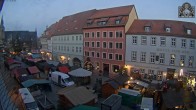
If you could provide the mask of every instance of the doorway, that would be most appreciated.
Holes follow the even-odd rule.
[[[109,64],[107,64],[103,63],[103,76],[109,77]]]

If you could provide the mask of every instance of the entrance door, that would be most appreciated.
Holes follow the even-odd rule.
[[[173,79],[174,77],[175,69],[167,68],[167,79]]]
[[[103,75],[107,77],[109,76],[109,64],[107,64],[103,63]]]

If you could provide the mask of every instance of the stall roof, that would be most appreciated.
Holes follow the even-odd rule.
[[[66,66],[62,66],[58,67],[59,71],[64,73],[68,73],[69,72],[69,68]]]
[[[78,68],[78,69],[68,72],[68,74],[69,74],[76,77],[85,77],[93,75],[91,74],[93,73],[89,71],[82,68]]]
[[[142,97],[144,98],[142,98],[141,109],[153,110],[153,98]]]
[[[119,92],[124,93],[129,95],[136,96],[140,95],[140,92],[135,90],[128,89],[124,88],[123,88],[119,90]]]
[[[108,84],[111,85],[114,89],[118,89],[119,85],[118,83],[112,80],[108,81],[104,84]]]
[[[59,64],[60,63],[56,61],[52,61],[48,60],[47,63],[50,64],[55,65],[53,66],[58,66]]]
[[[50,82],[50,81],[43,79],[31,79],[27,80],[23,82],[22,83],[23,87],[27,88],[32,86],[36,84],[49,84]]]
[[[87,89],[85,89],[87,88],[82,86],[78,87],[72,86],[71,87],[67,87],[60,90],[59,90],[57,94],[61,95],[65,95],[63,96],[66,97],[72,104],[76,106],[79,105],[87,103],[92,100],[95,99],[96,96],[92,92]]]
[[[80,105],[78,106],[77,106],[71,109],[72,110],[102,110],[100,108],[96,107],[89,106],[85,105]]]
[[[24,74],[28,75],[29,73],[26,68],[16,68],[12,70],[11,74],[15,74],[13,75],[17,78],[23,74]]]
[[[29,69],[30,74],[36,74],[40,72],[38,68],[35,66],[31,66],[33,67],[28,67],[28,71]]]
[[[134,82],[138,85],[140,85],[147,88],[149,85],[149,84],[139,80],[134,80]]]

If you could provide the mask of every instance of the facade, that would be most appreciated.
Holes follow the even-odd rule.
[[[12,49],[17,45],[19,45],[21,49],[21,50],[25,51],[29,51],[37,49],[37,32],[35,31],[36,32],[22,31],[5,31],[5,40],[7,48]]]
[[[164,20],[135,20],[129,30],[126,34],[126,51],[125,64],[128,70],[129,75],[136,73],[141,74],[142,78],[146,79],[164,81],[162,80],[177,78],[188,75],[196,73],[196,49],[195,45],[196,41],[196,24],[194,23],[178,21]]]
[[[125,47],[126,49],[125,40],[125,33],[129,28],[134,20],[138,18],[136,12],[135,7],[132,5],[128,6],[126,6],[111,8],[106,9],[98,10],[87,20],[86,24],[83,29],[84,39],[84,66],[87,70],[91,70],[95,69],[104,73],[104,75],[113,75],[115,73],[119,72],[119,71],[123,66],[124,68],[125,60]]]
[[[51,39],[52,45],[52,51],[53,57],[55,60],[59,60],[62,63],[67,63],[71,66],[77,66],[81,67],[83,64],[83,33],[82,29],[84,25],[86,22],[87,18],[91,16],[96,10],[88,10],[90,11],[86,11],[78,13],[68,16],[63,17],[57,24],[56,30]]]

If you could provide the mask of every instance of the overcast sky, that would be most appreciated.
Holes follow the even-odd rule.
[[[188,1],[192,6],[196,6],[196,1],[194,0],[5,0],[4,5],[2,11],[0,14],[1,17],[3,14],[5,28],[7,31],[22,30],[35,31],[36,28],[38,32],[38,37],[41,35],[46,28],[46,26],[49,26],[62,18],[62,17],[84,11],[92,9],[99,9],[115,7],[129,5],[135,5],[138,16],[141,19],[159,19],[176,20],[183,21],[196,22],[196,18],[178,18],[178,7],[183,5],[182,4]]]

